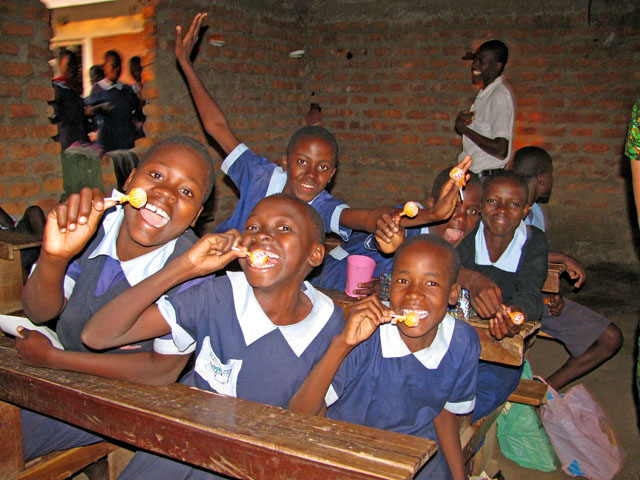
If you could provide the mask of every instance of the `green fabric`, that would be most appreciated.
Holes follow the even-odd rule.
[[[532,406],[514,403],[507,403],[509,410],[500,414],[497,421],[497,436],[500,448],[504,456],[524,467],[548,472],[557,470],[560,464],[548,437],[541,424],[540,420]],[[530,365],[526,361],[521,378],[532,379],[532,374]]]
[[[92,149],[80,148],[70,148],[61,153],[61,159],[63,179],[63,186],[64,192],[60,200],[65,200],[70,194],[79,192],[84,187],[103,189],[103,183],[101,161],[99,153]]]
[[[633,107],[625,147],[625,154],[631,159],[636,160],[640,160],[640,96],[636,101]]]

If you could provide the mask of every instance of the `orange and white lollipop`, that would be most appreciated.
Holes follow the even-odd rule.
[[[518,311],[514,311],[512,312],[510,308],[507,307],[506,310],[514,325],[521,325],[525,322],[525,317],[523,313]]]
[[[415,312],[409,312],[404,315],[398,315],[392,314],[391,316],[393,319],[392,323],[395,324],[400,322],[404,322],[406,326],[410,327],[414,327],[418,325],[420,319],[419,315]]]
[[[403,208],[402,212],[400,212],[400,216],[406,215],[406,216],[411,218],[415,217],[418,213],[419,211],[419,207],[417,203],[412,201],[408,201],[410,202],[406,202]]]
[[[104,200],[113,200],[121,204],[129,202],[132,207],[139,209],[147,203],[147,195],[145,190],[139,187],[135,187],[130,191],[128,195],[121,195],[117,197],[111,197]]]
[[[253,266],[261,266],[265,265],[268,261],[268,257],[265,251],[261,249],[257,249],[248,253],[248,257],[250,262]]]
[[[465,173],[461,168],[455,167],[451,169],[449,174],[450,178],[456,182],[460,196],[461,201],[464,201],[462,189],[464,186]]]

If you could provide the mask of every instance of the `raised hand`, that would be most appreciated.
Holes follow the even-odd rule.
[[[115,205],[115,201],[105,201],[102,193],[97,189],[83,188],[80,193],[70,195],[67,201],[56,206],[49,213],[46,221],[42,245],[42,249],[46,254],[63,259],[69,259],[78,254],[95,233],[105,210]]]
[[[397,209],[396,213],[392,215],[385,213],[377,220],[374,236],[379,249],[385,253],[393,253],[404,240],[405,234],[405,229],[400,226],[401,217]]]
[[[179,63],[191,63],[190,56],[195,45],[197,43],[200,30],[202,23],[207,14],[205,13],[198,13],[194,18],[187,32],[183,39],[181,26],[176,26],[176,37],[174,49],[174,53]]]
[[[448,219],[454,213],[458,198],[459,185],[458,182],[450,178],[443,186],[439,196],[432,210],[433,221],[440,221]],[[472,163],[471,155],[467,155],[456,167],[464,172],[464,180],[463,185],[466,185],[466,181],[468,180],[468,170]]]

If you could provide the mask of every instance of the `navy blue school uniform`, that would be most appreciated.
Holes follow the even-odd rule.
[[[310,277],[312,284],[317,287],[344,291],[346,286],[347,256],[352,255],[362,255],[367,256],[375,260],[376,264],[372,278],[379,278],[383,272],[392,272],[393,254],[385,254],[379,250],[373,234],[356,231],[351,234],[349,240],[331,250],[325,257],[322,264],[313,271]],[[419,228],[406,228],[406,239],[416,235],[429,233],[428,226]]]
[[[104,103],[110,103],[113,109],[108,113],[100,113],[96,115],[99,127],[98,142],[103,147],[103,153],[115,150],[130,149],[135,146],[136,133],[133,117],[138,115],[139,105],[139,99],[130,86],[117,81],[112,83],[106,78],[93,85],[90,96],[85,99],[85,104],[93,106]]]
[[[263,157],[256,154],[244,144],[239,144],[226,158],[222,165],[222,171],[229,176],[240,191],[240,198],[231,217],[225,220],[215,228],[215,232],[222,233],[234,228],[243,232],[247,218],[257,203],[264,197],[283,192],[287,179],[287,173],[280,167]],[[335,198],[324,189],[309,204],[317,210],[324,221],[326,232],[339,234],[344,240],[348,240],[351,233],[351,229],[341,226],[339,222],[341,213],[345,208],[350,208],[345,203]]]
[[[116,241],[124,217],[123,206],[117,206],[107,211],[96,234],[81,254],[68,267],[64,281],[64,291],[67,302],[56,326],[58,337],[66,350],[89,352],[80,339],[80,333],[89,319],[103,306],[121,293],[158,271],[170,260],[181,255],[193,245],[197,239],[190,230],[159,248],[140,257],[124,262],[118,259],[116,249]],[[27,410],[21,410],[24,454],[26,460],[57,450],[61,450],[89,444],[104,440],[103,438],[67,424]],[[153,341],[149,340],[109,350],[108,353],[132,353],[153,350]]]
[[[285,408],[312,368],[322,357],[334,337],[341,332],[344,325],[343,312],[331,300],[308,283],[304,283],[303,290],[312,302],[312,310],[306,318],[296,324],[284,326],[274,325],[261,308],[243,272],[227,272],[226,276],[199,279],[184,285],[177,294],[164,297],[158,301],[160,311],[171,328],[171,335],[156,342],[156,351],[167,354],[188,353],[195,349],[195,367],[180,382],[185,384],[209,391]],[[221,478],[210,472],[206,472],[181,463],[138,451],[123,473],[120,479],[143,478]]]
[[[504,305],[517,305],[521,307],[527,319],[537,320],[541,317],[543,309],[542,295],[541,291],[547,275],[548,255],[547,241],[544,232],[533,226],[528,226],[521,222],[514,233],[513,238],[497,262],[491,262],[484,235],[484,225],[481,220],[473,231],[461,241],[457,248],[462,266],[480,273],[494,281],[501,290]],[[472,421],[482,418],[494,410],[505,401],[518,385],[523,367],[509,367],[481,361],[478,372],[477,404],[472,416]]]
[[[396,325],[382,324],[370,338],[356,347],[343,362],[332,382],[325,399],[328,406],[327,417],[425,438],[437,441],[433,420],[443,409],[456,414],[468,414],[475,406],[476,380],[480,346],[476,331],[469,325],[446,314],[439,326],[432,345],[412,354],[401,337]],[[450,478],[449,469],[443,454],[438,452],[419,473],[416,478]]]

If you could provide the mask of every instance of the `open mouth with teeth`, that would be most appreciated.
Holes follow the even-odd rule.
[[[265,270],[272,268],[278,264],[280,260],[280,256],[270,251],[259,249],[250,252],[248,256],[249,263],[251,267],[256,269]]]
[[[170,218],[168,214],[164,210],[157,206],[150,203],[146,203],[143,208],[140,209],[140,214],[145,221],[152,226],[156,228],[160,228],[168,224]]]
[[[425,310],[401,309],[401,313],[408,318],[404,321],[405,325],[409,327],[415,327],[419,324],[422,319],[426,318],[429,314],[429,312]]]
[[[313,192],[316,188],[314,184],[306,183],[300,183],[300,187],[303,191],[308,192]]]

